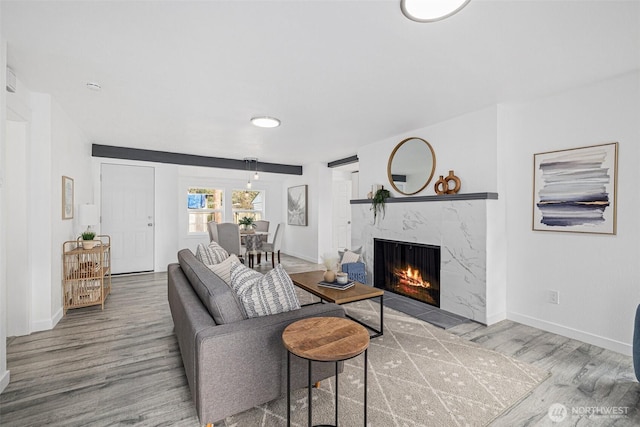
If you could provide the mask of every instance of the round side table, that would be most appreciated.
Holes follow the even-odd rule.
[[[283,332],[282,337],[283,343],[288,352],[287,357],[287,427],[291,425],[290,414],[291,410],[290,399],[290,365],[291,353],[308,361],[308,426],[312,426],[312,362],[335,362],[335,427],[338,427],[338,362],[356,357],[364,352],[364,425],[367,425],[367,351],[369,344],[369,333],[363,326],[351,320],[337,317],[313,317],[297,321],[287,326]]]

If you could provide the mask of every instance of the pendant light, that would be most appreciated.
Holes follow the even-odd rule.
[[[253,179],[255,180],[259,180],[258,167],[258,159],[256,158],[255,160],[256,164],[255,175],[254,173]]]

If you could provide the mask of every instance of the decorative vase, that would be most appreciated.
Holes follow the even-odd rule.
[[[332,283],[335,281],[336,275],[334,271],[332,270],[329,270],[325,271],[323,278],[324,281],[328,283]]]
[[[454,171],[450,170],[448,175],[446,178],[441,175],[436,183],[435,182],[434,188],[435,192],[439,195],[450,194],[454,194],[458,193],[461,187],[461,182],[459,178],[454,175]],[[452,180],[454,184],[453,188],[450,187],[450,183]]]

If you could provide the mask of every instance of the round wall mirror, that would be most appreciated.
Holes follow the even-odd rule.
[[[404,195],[413,195],[423,190],[429,183],[434,175],[436,160],[434,151],[430,144],[425,140],[417,137],[411,137],[399,142],[392,152],[389,158],[387,170],[389,181],[391,185],[395,190]]]

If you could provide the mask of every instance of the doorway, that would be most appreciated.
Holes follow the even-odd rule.
[[[112,274],[147,272],[154,270],[154,228],[155,181],[154,177],[155,171],[153,167],[109,164],[101,164],[101,233],[111,236],[111,262]]]

